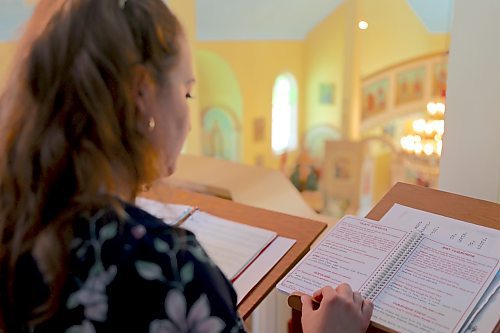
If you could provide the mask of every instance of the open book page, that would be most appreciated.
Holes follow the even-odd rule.
[[[237,279],[233,282],[233,286],[237,294],[237,304],[239,305],[246,296],[257,284],[278,262],[291,248],[296,242],[296,240],[279,236],[274,240],[273,240],[269,246],[245,269],[243,273],[239,275]]]
[[[447,243],[425,237],[374,300],[375,309],[371,320],[397,331],[410,332],[434,332],[438,333],[453,332],[458,332],[476,303],[484,292],[500,267],[499,263],[500,245],[497,241],[497,250],[489,255],[482,255],[477,252],[467,251],[453,245],[453,241],[449,239]]]
[[[176,222],[179,217],[183,215],[184,212],[191,211],[192,207],[187,205],[171,204],[165,204],[158,201],[153,200],[141,197],[137,197],[135,203],[138,207],[146,211],[152,215],[165,221],[167,224],[172,225]]]
[[[387,225],[398,226],[407,230],[419,230],[433,239],[442,241],[463,249],[486,255],[496,254],[500,253],[498,246],[500,242],[500,231],[428,212],[404,206],[396,203],[383,217],[380,222]],[[484,331],[490,332],[494,327],[500,318],[500,307],[491,300],[485,308],[496,306],[496,311],[487,309],[478,319],[474,317],[482,312],[475,309],[468,319],[466,326],[472,321],[478,328],[477,332],[481,332],[481,327],[485,327]],[[496,288],[490,284],[491,293],[487,291],[481,296],[485,299],[489,299]],[[467,327],[463,326],[461,330],[466,331]],[[500,274],[497,270],[497,275]]]
[[[382,218],[379,222],[385,225],[401,228],[407,231],[416,230],[420,231],[426,235],[430,236],[434,239],[441,239],[446,242],[451,241],[450,245],[475,252],[485,254],[491,253],[496,250],[494,253],[500,253],[497,246],[500,239],[500,231],[432,213],[404,206],[396,203]]]
[[[136,198],[136,205],[153,215],[164,220],[167,224],[172,224],[180,218],[178,217],[184,216],[186,211],[192,213],[179,227],[189,230],[195,234],[197,239],[213,261],[219,266],[228,279],[233,280],[278,236],[276,232],[239,223],[225,219],[200,211],[196,211],[190,206],[171,204],[165,204],[157,201],[144,198]]]
[[[488,333],[492,332],[497,324],[500,320],[500,269],[487,289],[477,304],[460,331],[460,333],[470,333],[474,332],[479,333]]]
[[[195,235],[208,254],[221,269],[228,279],[232,280],[255,258],[256,258],[265,247],[270,244],[277,235],[276,232],[239,223],[238,223],[203,212],[197,211],[180,226],[183,228],[192,231]]]
[[[395,227],[384,226],[366,219],[352,216],[346,216],[331,229],[326,234],[316,245],[285,277],[276,287],[280,290],[287,293],[298,291],[311,295],[315,291],[327,285],[334,287],[341,283],[349,283],[354,290],[359,290],[376,270],[405,237],[408,233]]]

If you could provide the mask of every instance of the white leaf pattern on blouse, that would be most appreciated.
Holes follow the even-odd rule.
[[[67,308],[73,308],[81,304],[84,308],[85,319],[88,319],[103,322],[107,319],[108,303],[108,297],[106,294],[106,288],[116,275],[117,271],[117,267],[113,265],[106,270],[96,275],[90,275],[80,289],[70,295],[66,304]]]
[[[182,332],[186,332],[187,325],[186,320],[186,310],[187,306],[186,304],[186,300],[183,294],[179,290],[173,289],[168,292],[165,301],[165,309],[168,316],[179,329]]]
[[[214,316],[210,316],[210,305],[206,295],[202,294],[199,299],[195,302],[186,317],[186,311],[187,303],[184,295],[179,290],[173,289],[167,293],[165,304],[165,310],[170,320],[156,320],[150,323],[150,333],[168,333],[172,332],[181,333],[220,333],[225,327],[224,321],[219,318]]]
[[[155,263],[143,261],[138,261],[134,264],[138,272],[141,277],[147,280],[156,280],[165,281],[161,267]]]
[[[99,232],[99,239],[102,243],[107,240],[110,239],[114,238],[117,234],[118,230],[118,224],[119,223],[115,222],[113,223],[109,223],[102,227]]]
[[[154,248],[160,253],[167,253],[170,249],[170,247],[168,243],[158,238],[155,238],[154,241]]]
[[[189,283],[193,280],[194,276],[194,265],[192,262],[188,262],[181,268],[180,272],[180,276],[183,284],[185,285]]]
[[[78,325],[72,326],[65,331],[65,333],[96,333],[95,329],[91,322],[87,320],[84,320],[81,325]]]
[[[156,320],[152,322],[151,322],[149,330],[150,333],[179,333],[179,331],[170,321],[166,320]]]

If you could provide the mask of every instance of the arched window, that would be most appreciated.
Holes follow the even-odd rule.
[[[280,154],[293,149],[297,148],[297,109],[298,101],[297,84],[295,78],[290,74],[280,74],[274,84],[272,100],[272,132],[271,139],[272,149],[275,154]]]

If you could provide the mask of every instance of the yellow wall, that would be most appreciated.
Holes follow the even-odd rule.
[[[243,100],[239,82],[234,72],[226,61],[218,55],[212,52],[204,50],[196,50],[196,66],[198,70],[197,84],[200,95],[197,97],[201,113],[200,116],[200,134],[202,138],[206,138],[207,133],[204,133],[203,125],[205,113],[209,109],[215,107],[219,107],[230,113],[233,119],[235,128],[240,134],[236,142],[226,143],[223,145],[236,145],[238,152],[236,156],[234,156],[236,161],[240,161],[243,154],[242,147],[242,138],[241,140],[243,113]],[[206,143],[202,142],[202,150]]]
[[[366,76],[395,64],[421,56],[448,50],[450,41],[449,34],[436,34],[430,33],[411,8],[406,1],[396,0],[361,0],[361,13],[369,24],[369,28],[360,34],[360,50],[361,54],[360,71],[362,77]]]
[[[352,11],[346,1],[312,30],[303,41],[253,41],[231,42],[208,42],[196,40],[196,19],[195,0],[169,0],[168,5],[179,18],[185,28],[195,55],[195,71],[199,81],[193,94],[199,98],[192,102],[192,129],[185,147],[186,152],[197,154],[201,153],[201,111],[211,106],[228,107],[237,114],[241,114],[242,136],[242,163],[255,164],[256,157],[262,155],[265,167],[278,167],[278,158],[271,152],[271,123],[272,89],[276,77],[283,72],[291,72],[297,80],[299,90],[299,140],[310,127],[325,124],[340,128],[346,123],[343,114],[350,115],[345,110],[356,96],[351,96],[348,90],[344,88],[349,81],[346,76],[352,73],[344,68],[350,53],[353,49],[359,50],[360,56],[357,71],[363,77],[397,63],[423,55],[447,50],[449,43],[449,34],[430,34],[404,0],[349,0],[359,9]],[[321,105],[319,101],[320,83],[333,83],[334,89],[334,105]],[[6,65],[12,54],[12,44],[0,44],[0,88],[4,77]],[[253,142],[253,122],[259,118],[265,118],[265,139],[261,142]],[[370,23],[369,30],[355,32],[347,25],[357,23],[357,11]],[[290,162],[294,161],[295,155],[291,153]],[[351,47],[353,42],[360,45],[356,48]],[[358,38],[354,38],[353,33],[357,33]]]
[[[167,5],[177,17],[183,26],[185,30],[190,41],[193,42],[195,41],[196,33],[196,21],[195,10],[196,6],[194,0],[168,0]]]
[[[361,54],[359,71],[362,78],[403,62],[434,53],[447,51],[449,47],[450,37],[448,33],[440,34],[430,33],[410,7],[406,1],[394,0],[360,0],[363,17],[369,24],[369,28],[358,35],[360,41],[359,49]],[[391,186],[390,172],[391,168],[391,155],[387,153],[382,153],[375,156],[373,199],[376,203]]]
[[[391,181],[392,161],[393,156],[391,152],[384,152],[374,157],[374,169],[373,186],[372,199],[374,203],[378,202],[386,193],[387,191],[392,185]]]
[[[345,117],[354,117],[351,107],[357,107],[358,89],[352,93],[347,85],[353,85],[353,79],[347,75],[358,74],[362,77],[387,67],[419,56],[447,50],[449,42],[449,34],[430,34],[405,1],[399,0],[352,0],[341,5],[311,31],[303,41],[286,42],[280,41],[254,42],[196,42],[198,49],[211,52],[223,58],[234,72],[239,83],[243,100],[243,163],[254,164],[256,156],[261,155],[265,156],[265,166],[274,167],[278,165],[277,158],[272,155],[270,141],[272,83],[279,73],[289,70],[297,78],[299,89],[299,140],[307,130],[314,126],[326,124],[338,128],[357,120],[346,121]],[[262,116],[266,121],[266,140],[254,144],[252,136],[253,121]],[[334,84],[334,105],[322,105],[319,100],[319,91],[321,83]],[[201,82],[203,89],[199,98],[205,108],[209,104],[228,97],[218,97],[213,87],[206,88],[206,84]],[[370,24],[369,29],[362,32],[352,28],[349,24],[357,25],[358,15],[362,15]],[[350,62],[353,50],[359,51],[359,60],[354,63]],[[222,85],[228,85],[222,77],[218,82]]]
[[[206,51],[216,54],[226,61],[232,69],[238,80],[243,100],[243,115],[242,119],[243,127],[242,133],[243,143],[242,152],[243,162],[254,165],[257,156],[262,155],[266,167],[277,167],[279,159],[271,152],[271,127],[272,93],[274,82],[278,75],[284,72],[288,72],[294,75],[299,85],[299,134],[301,122],[300,118],[303,109],[301,83],[303,79],[303,70],[302,41],[251,41],[247,42],[197,42],[198,50]],[[253,142],[253,121],[261,117],[265,119],[265,139],[260,142]],[[202,91],[201,101],[214,100],[215,96],[205,96],[206,91]]]
[[[346,58],[353,48],[352,43],[359,44],[355,48],[359,53],[359,62],[357,71],[362,78],[395,64],[433,53],[446,51],[449,46],[449,34],[434,34],[429,32],[410,7],[406,1],[396,0],[357,0],[357,10],[349,10],[349,6],[354,4],[345,2],[310,32],[304,42],[304,62],[306,125],[307,129],[319,124],[327,124],[340,128],[348,122],[342,119],[343,109],[348,100],[353,101],[358,96],[350,96],[344,90],[351,80],[346,77],[350,71],[345,72]],[[328,106],[319,104],[319,87],[321,83],[333,83],[335,87],[334,97],[335,101],[334,105]],[[347,28],[349,24],[355,26],[358,20],[358,14],[369,22],[369,28],[364,31]]]
[[[345,46],[345,18],[346,9],[344,5],[341,5],[315,28],[308,35],[304,42],[305,96],[305,104],[306,114],[305,125],[307,129],[320,124],[327,124],[339,128],[341,124],[343,85],[344,75],[343,70]],[[334,105],[322,105],[319,101],[319,91],[322,83],[334,83]]]
[[[215,53],[200,49],[196,51],[196,66],[198,70],[198,91],[202,93],[198,97],[200,109],[203,112],[210,107],[222,107],[227,109],[234,113],[240,120],[240,126],[243,113],[243,100],[241,94],[240,84],[233,70],[225,60]]]

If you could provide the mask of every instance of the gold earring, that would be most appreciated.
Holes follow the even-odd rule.
[[[148,125],[149,131],[153,131],[155,127],[156,123],[155,124],[155,119],[152,117],[150,117],[148,123]]]

